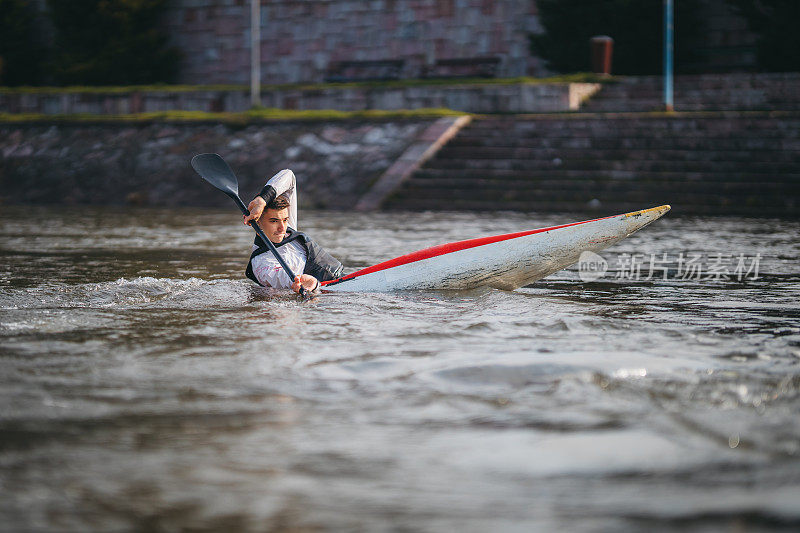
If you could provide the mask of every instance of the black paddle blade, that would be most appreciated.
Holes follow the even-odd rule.
[[[234,199],[238,199],[238,181],[235,175],[227,163],[217,154],[205,153],[194,156],[191,161],[191,165],[198,174],[205,180],[215,187]]]

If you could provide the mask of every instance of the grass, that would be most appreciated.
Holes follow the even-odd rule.
[[[406,80],[305,84],[282,84],[262,85],[261,89],[266,92],[280,90],[315,91],[360,88],[396,88],[438,86],[487,85],[575,83],[614,83],[614,78],[601,76],[589,73],[573,74],[547,78],[520,77],[514,78],[474,78],[452,79],[412,79]],[[249,85],[138,85],[136,86],[78,86],[56,87],[0,87],[0,94],[127,94],[135,92],[235,92],[249,92]]]
[[[262,108],[256,108],[247,111],[233,112],[172,111],[109,115],[91,114],[52,114],[23,113],[15,114],[0,112],[0,124],[27,123],[132,123],[163,122],[220,122],[232,124],[245,124],[264,121],[324,120],[427,118],[470,114],[446,109],[398,110],[394,111],[374,110],[347,112],[332,110],[308,110],[302,111]],[[430,79],[313,84],[262,85],[262,91],[330,91],[354,89],[382,89],[438,86],[493,85],[542,84],[595,82],[610,83],[614,79],[585,73],[547,78],[520,77],[516,78]],[[70,94],[125,95],[137,92],[181,93],[190,92],[249,92],[249,86],[239,85],[141,85],[129,86],[14,87],[0,87],[0,95],[55,95]]]
[[[398,110],[394,111],[380,110],[371,110],[348,112],[333,110],[315,110],[299,111],[261,108],[240,112],[228,112],[214,113],[198,111],[170,111],[112,115],[80,114],[67,114],[55,115],[31,113],[12,114],[0,112],[0,126],[19,124],[135,124],[164,123],[221,123],[239,126],[272,121],[309,121],[431,119],[440,117],[469,115],[478,118],[486,115],[441,109]],[[694,111],[690,112],[653,110],[653,111],[606,113],[597,114],[607,118],[716,118],[730,116],[765,116],[770,117],[795,116],[797,111],[760,111],[756,110],[740,111]],[[554,117],[579,120],[596,114],[589,114],[578,111],[566,111],[547,113],[525,113],[516,115],[528,119],[546,119]],[[498,116],[513,116],[508,114]]]
[[[268,121],[318,121],[368,119],[439,118],[437,117],[469,115],[470,114],[446,109],[426,109],[387,111],[383,110],[370,110],[349,112],[333,110],[308,110],[300,111],[264,108],[258,108],[240,112],[224,112],[216,113],[197,111],[169,111],[132,114],[103,115],[91,114],[69,114],[53,115],[33,113],[12,114],[8,113],[0,113],[0,124],[51,123],[132,123],[171,122],[189,123],[198,122],[214,122],[240,125]]]

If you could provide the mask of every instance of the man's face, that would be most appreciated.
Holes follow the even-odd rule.
[[[274,209],[265,209],[258,222],[259,225],[270,241],[276,244],[281,242],[285,237],[288,224],[289,216],[288,208],[278,210]]]

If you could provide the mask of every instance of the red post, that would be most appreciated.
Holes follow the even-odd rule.
[[[608,36],[596,36],[590,39],[591,47],[592,71],[597,74],[606,75],[610,75],[611,71],[613,51],[613,39]]]

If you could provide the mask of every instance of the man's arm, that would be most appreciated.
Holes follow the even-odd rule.
[[[244,217],[243,221],[245,225],[249,225],[251,220],[258,221],[266,206],[272,199],[281,194],[288,193],[290,206],[289,209],[289,226],[297,230],[297,196],[296,179],[294,173],[288,169],[284,169],[273,176],[267,183],[259,194],[249,203],[248,208],[250,214]]]

